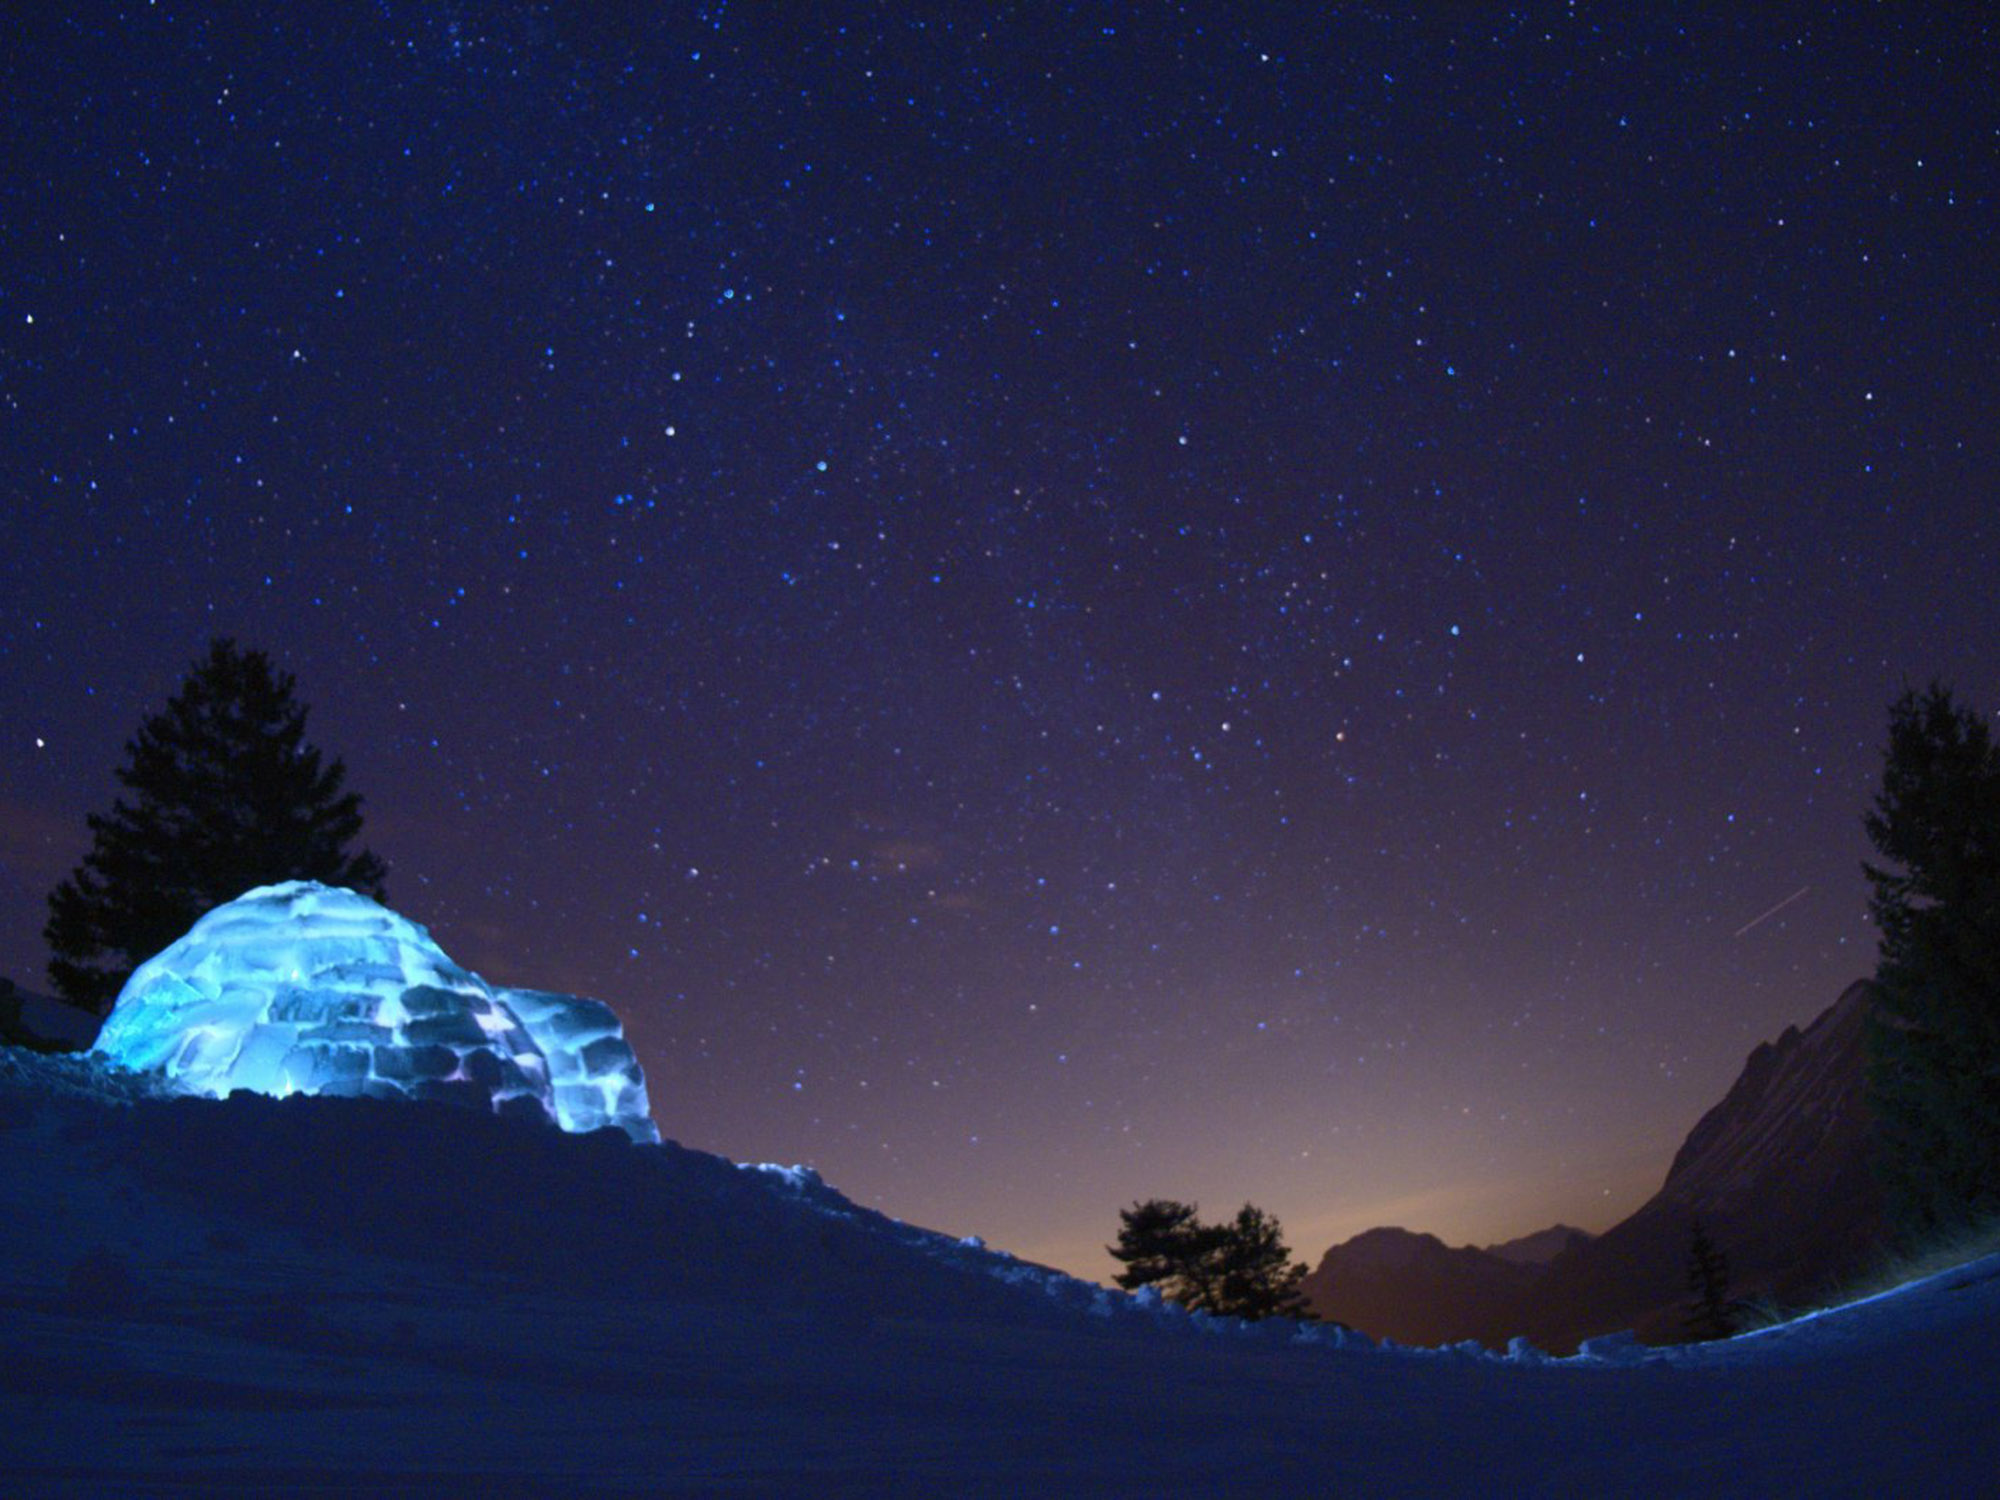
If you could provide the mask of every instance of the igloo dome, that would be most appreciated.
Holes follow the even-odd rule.
[[[220,1097],[238,1088],[278,1096],[299,1093],[461,1101],[550,1119],[570,1132],[616,1125],[637,1141],[657,1142],[642,1074],[613,1011],[600,1002],[562,994],[491,987],[447,958],[422,927],[349,889],[298,881],[255,889],[203,916],[184,936],[132,973],[92,1050],[119,1065],[158,1074],[183,1091]]]

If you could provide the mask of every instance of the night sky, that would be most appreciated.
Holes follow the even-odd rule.
[[[1299,6],[214,6],[47,6],[0,50],[0,973],[45,990],[44,895],[81,855],[128,738],[218,633],[273,652],[363,796],[393,904],[488,979],[602,996],[626,1017],[666,1135],[740,1159],[810,1162],[859,1202],[1095,1276],[1120,1205],[1154,1194],[1275,1210],[1301,1256],[1381,1222],[1483,1242],[1564,1220],[1600,1229],[1638,1204],[1755,1043],[1814,1016],[1874,963],[1859,864],[1888,702],[1937,675],[1982,710],[2000,706],[1995,50],[1989,23],[1898,6],[1765,19],[1754,6],[1351,9]]]

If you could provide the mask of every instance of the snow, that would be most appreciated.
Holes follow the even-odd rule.
[[[164,1081],[87,1059],[0,1052],[0,1469],[10,1490],[143,1493],[232,1489],[937,1493],[1975,1493],[2000,1466],[1990,1379],[2000,1330],[2000,1259],[1976,1262],[1901,1291],[1722,1344],[1656,1351],[1616,1341],[1565,1361],[1535,1351],[1378,1349],[1331,1328],[1195,1318],[1155,1297],[1128,1296],[855,1206],[808,1169],[742,1167],[670,1143],[637,1145],[615,1131],[573,1136],[493,1113],[343,1097],[157,1097]]]
[[[492,987],[445,956],[425,929],[355,891],[298,880],[253,890],[203,916],[183,937],[137,969],[122,990],[92,1050],[122,1067],[156,1074],[180,1092],[220,1097],[239,1089],[280,1097],[295,1093],[460,1101],[552,1120],[572,1133],[616,1126],[637,1140],[657,1141],[641,1070],[611,1009],[597,1001],[547,992]]]
[[[4,1017],[6,1004],[11,1000],[13,1006],[12,1021],[15,1028],[33,1045],[61,1050],[79,1050],[88,1047],[96,1031],[96,1018],[89,1013],[49,997],[18,990],[0,980],[0,1017]]]

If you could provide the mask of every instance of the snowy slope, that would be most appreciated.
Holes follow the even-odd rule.
[[[11,1492],[156,1493],[318,1486],[560,1494],[614,1491],[836,1493],[1959,1493],[2000,1468],[1989,1352],[2000,1334],[2000,1262],[1982,1262],[1892,1296],[1708,1350],[1542,1361],[1377,1349],[1192,1320],[859,1210],[809,1175],[740,1168],[695,1152],[559,1132],[470,1110],[348,1099],[148,1100],[138,1080],[107,1078],[89,1061],[0,1055],[0,1469]]]
[[[22,1046],[38,1051],[76,1051],[88,1048],[98,1031],[99,1018],[47,996],[22,989],[10,980],[0,976],[0,1044]]]

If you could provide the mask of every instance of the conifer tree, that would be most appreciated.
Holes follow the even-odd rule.
[[[1863,866],[1872,886],[1871,911],[1880,933],[1875,999],[1870,1011],[1868,1094],[1879,1146],[1878,1164],[1895,1229],[1908,1241],[2000,1213],[2000,758],[1984,720],[1955,704],[1949,691],[1934,683],[1925,693],[1906,692],[1892,705],[1883,784],[1864,826],[1884,864]]]
[[[1701,1222],[1697,1221],[1691,1226],[1690,1247],[1687,1268],[1688,1286],[1695,1299],[1686,1313],[1685,1325],[1698,1341],[1728,1338],[1735,1334],[1737,1309],[1730,1293],[1730,1274],[1726,1255],[1715,1245]]]
[[[1193,1310],[1215,1311],[1219,1288],[1210,1266],[1220,1242],[1215,1229],[1199,1221],[1196,1205],[1154,1198],[1120,1211],[1120,1227],[1117,1242],[1106,1249],[1127,1268],[1114,1278],[1121,1288],[1132,1291],[1145,1286],[1157,1286],[1162,1295]]]
[[[1313,1315],[1298,1288],[1307,1268],[1291,1262],[1277,1218],[1247,1203],[1232,1221],[1213,1225],[1200,1220],[1196,1205],[1155,1198],[1120,1211],[1119,1241],[1106,1249],[1127,1268],[1114,1279],[1125,1290],[1155,1285],[1163,1296],[1192,1310],[1253,1320],[1272,1316],[1309,1320]]]
[[[1225,1232],[1218,1258],[1222,1303],[1229,1314],[1254,1320],[1269,1317],[1307,1319],[1313,1316],[1299,1288],[1308,1268],[1291,1260],[1276,1217],[1246,1202]]]
[[[204,913],[256,886],[297,878],[347,886],[381,899],[386,866],[372,851],[346,852],[363,827],[358,794],[343,790],[346,769],[337,757],[329,763],[305,739],[307,709],[296,701],[292,675],[275,671],[265,653],[216,640],[163,710],[144,720],[116,774],[125,792],[107,813],[88,817],[93,843],[77,868],[51,892],[45,935],[53,955],[48,974],[61,997],[100,1015],[107,1010],[133,969],[176,939]]]

